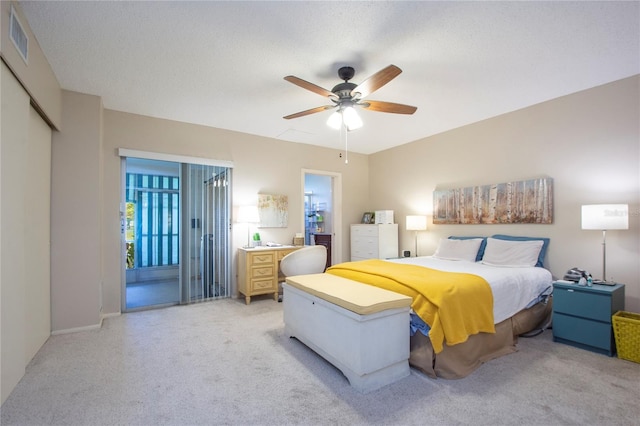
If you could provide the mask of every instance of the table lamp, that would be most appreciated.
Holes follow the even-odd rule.
[[[250,242],[250,225],[253,223],[259,223],[260,221],[259,214],[257,206],[240,206],[238,210],[238,214],[237,223],[246,223],[247,227],[247,244],[245,248],[251,247]]]
[[[427,216],[421,215],[407,215],[406,218],[406,230],[411,231],[411,230],[415,231],[415,255],[417,258],[418,254],[417,250],[418,248],[418,232],[423,231],[427,229]]]
[[[624,230],[628,229],[628,204],[599,204],[597,205],[582,205],[582,230],[601,230],[603,234],[602,248],[603,258],[603,271],[602,282],[607,284],[606,273],[606,230]]]

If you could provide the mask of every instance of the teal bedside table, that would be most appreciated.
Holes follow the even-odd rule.
[[[624,310],[625,290],[624,284],[618,284],[611,286],[594,284],[590,287],[564,283],[554,282],[553,301],[553,340],[580,348],[611,356],[615,355],[615,341],[612,326],[612,315],[618,311]]]

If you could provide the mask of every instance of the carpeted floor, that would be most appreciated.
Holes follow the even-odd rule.
[[[256,297],[248,307],[242,300],[227,299],[187,306],[131,313],[107,319],[100,330],[52,336],[29,365],[25,375],[1,409],[1,425],[285,425],[365,425],[636,425],[639,418],[640,364],[601,355],[552,342],[550,330],[534,338],[520,340],[518,352],[487,363],[467,378],[459,380],[432,380],[416,372],[398,382],[366,395],[356,392],[340,372],[299,342],[283,334],[282,305],[269,298]]]

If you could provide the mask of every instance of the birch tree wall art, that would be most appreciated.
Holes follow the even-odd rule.
[[[553,180],[549,178],[527,180],[461,188],[434,191],[434,207],[433,220],[434,224],[507,224],[511,223],[542,224],[551,224],[553,219]]]
[[[260,221],[259,227],[265,228],[282,227],[288,227],[288,197],[285,195],[258,194],[258,209]]]

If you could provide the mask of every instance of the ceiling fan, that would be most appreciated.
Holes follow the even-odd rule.
[[[345,81],[338,84],[330,91],[307,81],[291,75],[283,78],[296,85],[320,95],[328,97],[333,104],[318,107],[285,116],[284,119],[292,119],[335,108],[339,114],[334,114],[328,121],[329,125],[336,128],[343,124],[352,130],[358,127],[347,125],[348,116],[355,113],[354,107],[359,107],[373,111],[400,114],[412,114],[416,111],[417,107],[396,103],[363,99],[389,82],[403,71],[395,65],[389,65],[359,84],[350,82],[355,73],[355,69],[349,66],[341,67],[338,71],[338,77]]]

